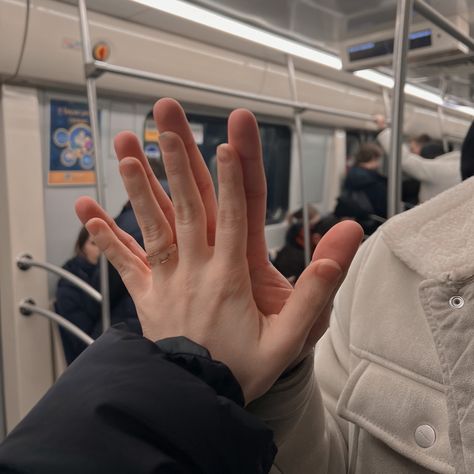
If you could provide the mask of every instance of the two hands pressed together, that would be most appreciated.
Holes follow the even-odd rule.
[[[127,234],[90,198],[82,197],[76,202],[76,211],[99,247],[118,271],[135,303],[145,337],[153,341],[176,336],[184,336],[205,347],[214,359],[225,362],[240,384],[247,403],[264,394],[285,370],[304,358],[326,329],[335,293],[342,282],[362,237],[362,230],[355,222],[345,221],[332,228],[317,246],[310,264],[293,288],[269,262],[265,239],[266,185],[257,123],[250,111],[239,109],[230,114],[228,125],[228,143],[217,148],[219,198],[217,202],[211,177],[191,133],[184,112],[178,103],[170,99],[162,99],[154,106],[154,115],[160,135],[160,145],[171,191],[172,203],[154,176],[136,136],[129,132],[121,132],[114,141],[121,175],[143,235],[145,251]]]

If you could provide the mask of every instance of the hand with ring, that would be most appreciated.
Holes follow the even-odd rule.
[[[127,234],[90,198],[80,198],[76,204],[76,211],[100,248],[118,271],[135,303],[145,337],[155,341],[166,337],[185,336],[207,348],[214,359],[224,362],[240,383],[247,403],[265,393],[284,370],[298,359],[325,329],[333,298],[356,251],[362,236],[360,226],[348,220],[331,229],[320,242],[309,265],[293,289],[270,264],[264,237],[266,198],[266,188],[257,123],[251,112],[239,108],[229,116],[229,144],[220,145],[217,150],[219,197],[218,206],[211,177],[196,145],[182,108],[172,99],[162,99],[154,106],[154,115],[160,134],[160,145],[173,201],[169,199],[154,176],[136,137],[128,131],[116,136],[115,143],[122,178],[144,237],[145,251]]]

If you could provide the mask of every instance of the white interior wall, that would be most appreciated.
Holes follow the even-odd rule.
[[[81,102],[85,102],[87,98],[76,95],[60,94],[49,92],[41,95],[42,137],[42,154],[46,233],[46,249],[47,261],[60,266],[67,260],[73,256],[73,247],[81,225],[74,212],[74,204],[77,198],[84,195],[96,197],[95,185],[79,186],[50,186],[46,183],[49,166],[50,108],[50,99],[62,99]],[[99,100],[101,142],[102,158],[105,162],[105,195],[106,209],[111,216],[117,216],[127,199],[118,171],[117,162],[113,148],[113,138],[118,131],[127,130],[135,131],[141,140],[143,133],[143,127],[145,118],[151,107],[145,104],[112,100]],[[54,275],[49,275],[49,296],[53,299],[57,280]]]
[[[2,85],[0,89],[0,215],[1,228],[0,249],[0,290],[1,336],[6,422],[7,431],[11,430],[48,389],[53,380],[53,372],[49,325],[43,318],[33,315],[27,318],[21,315],[18,308],[20,301],[32,297],[38,306],[48,307],[46,272],[36,268],[23,272],[17,268],[15,259],[19,254],[27,252],[42,262],[46,259],[45,219],[42,180],[40,122],[40,106],[36,89]]]

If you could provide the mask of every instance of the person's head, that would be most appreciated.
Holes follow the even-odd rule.
[[[319,221],[320,217],[319,211],[314,205],[308,204],[308,218],[311,225],[312,225]],[[303,208],[299,208],[298,210],[292,213],[288,217],[288,221],[290,225],[294,223],[302,223],[304,219],[303,212]]]
[[[85,227],[82,227],[80,231],[77,239],[75,245],[75,252],[76,256],[80,255],[85,258],[88,262],[95,264],[97,263],[100,255],[100,251],[96,244],[90,235]]]
[[[333,214],[328,214],[320,219],[315,225],[313,225],[311,230],[312,242],[314,249],[323,236],[334,226],[338,223],[342,221],[342,219]]]
[[[421,149],[420,153],[418,153],[420,156],[426,159],[433,159],[445,153],[443,145],[439,142],[433,141],[424,145]]]
[[[380,146],[374,143],[362,143],[357,153],[354,158],[354,165],[360,167],[368,169],[376,169],[380,166],[380,162],[383,155],[383,151]]]
[[[427,134],[419,134],[421,135],[414,136],[410,138],[409,143],[409,148],[410,152],[419,155],[421,155],[421,151],[423,147],[424,146],[432,141],[432,138]]]

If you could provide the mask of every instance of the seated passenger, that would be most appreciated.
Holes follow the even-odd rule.
[[[285,244],[276,254],[272,261],[273,264],[281,274],[285,276],[290,282],[294,283],[303,271],[305,267],[304,242],[304,222],[303,209],[301,208],[287,216],[288,227],[285,238]],[[308,216],[310,227],[320,220],[319,210],[314,206],[308,204]],[[315,249],[312,243],[310,248]]]
[[[87,334],[91,336],[100,316],[100,308],[99,304],[74,284],[61,277],[58,283],[56,292],[55,311],[80,328]],[[90,284],[97,269],[100,251],[95,242],[89,234],[86,228],[82,226],[75,244],[75,256],[64,264],[63,268]],[[67,364],[69,365],[86,347],[85,343],[75,336],[60,327],[60,332]]]
[[[113,327],[88,348],[0,445],[0,472],[7,474],[105,474],[152,474],[184,473],[229,474],[268,474],[276,451],[270,429],[243,409],[243,405],[265,393],[287,368],[295,369],[312,349],[305,342],[308,336],[324,331],[333,297],[361,240],[361,229],[350,221],[335,226],[321,239],[312,260],[294,288],[270,265],[264,237],[266,203],[264,171],[256,121],[250,111],[236,110],[229,118],[229,143],[218,148],[219,203],[218,207],[209,173],[195,144],[183,110],[175,102],[165,98],[157,103],[153,111],[161,134],[160,139],[173,200],[173,205],[148,168],[136,137],[128,132],[117,135],[116,144],[122,177],[143,233],[145,251],[90,198],[80,198],[75,208],[101,250],[118,270],[134,300],[143,330],[143,337]]]
[[[294,222],[289,228],[286,235],[286,241],[284,247],[279,250],[275,258],[272,262],[276,269],[292,283],[294,284],[306,267],[304,249],[304,226],[300,219],[295,221],[294,216],[291,220]],[[342,220],[331,214],[317,219],[315,223],[311,223],[310,232],[311,245],[310,247],[312,253],[316,246],[323,236],[336,224]]]
[[[401,165],[404,172],[420,181],[421,183],[419,195],[419,200],[421,204],[447,189],[451,188],[461,181],[460,168],[460,151],[454,151],[443,154],[433,159],[426,159],[409,151],[406,146],[402,146],[402,158]],[[390,153],[390,129],[384,127],[384,119],[380,116],[375,117],[378,127],[383,130],[378,134],[377,139],[386,153]]]

